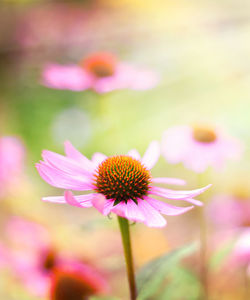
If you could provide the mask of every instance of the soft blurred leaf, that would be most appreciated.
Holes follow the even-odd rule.
[[[170,253],[152,261],[147,264],[139,271],[137,275],[138,295],[138,300],[142,300],[146,299],[149,300],[159,289],[164,280],[172,271],[180,261],[182,259],[192,254],[197,248],[197,244],[191,244],[170,252]]]
[[[168,282],[166,286],[160,293],[160,295],[153,299],[162,300],[170,299],[173,300],[197,300],[200,296],[200,284],[198,279],[191,271],[181,267],[176,267],[171,273],[168,277]]]
[[[235,244],[236,240],[234,239],[230,239],[223,243],[221,247],[216,251],[215,251],[210,260],[210,267],[212,270],[216,270],[220,268],[222,264],[231,252]]]

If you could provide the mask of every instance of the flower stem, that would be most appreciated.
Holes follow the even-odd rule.
[[[201,297],[202,300],[208,300],[209,298],[209,278],[207,260],[207,230],[206,217],[204,209],[204,207],[200,207],[199,210],[200,210],[199,214],[200,232],[200,277],[203,288],[203,291]],[[203,186],[204,180],[204,174],[200,174],[198,178],[198,179],[200,186]],[[205,200],[204,195],[200,196],[200,200],[203,200],[204,205],[205,204]]]
[[[130,300],[135,300],[137,295],[135,277],[133,263],[132,252],[131,247],[130,234],[128,220],[119,216],[118,215],[118,220],[121,234],[124,252],[125,259],[126,263],[127,273],[130,291]]]

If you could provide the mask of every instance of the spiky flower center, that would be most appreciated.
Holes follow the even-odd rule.
[[[63,272],[59,272],[56,277],[54,288],[52,292],[52,300],[85,300],[89,299],[90,295],[94,294],[95,293],[95,289],[88,284],[89,283],[85,281],[85,279],[80,276],[76,274]]]
[[[201,143],[210,143],[214,142],[217,138],[217,136],[214,130],[209,128],[203,127],[195,127],[193,130],[193,138],[197,141]]]
[[[83,62],[81,63],[85,70],[97,77],[100,78],[111,76],[115,73],[116,67],[117,62],[115,57],[112,55],[108,53],[98,53],[90,56],[83,60]]]
[[[115,156],[108,158],[99,165],[97,172],[95,176],[95,181],[96,191],[104,195],[107,199],[111,199],[115,200],[114,205],[115,205],[123,201],[126,203],[130,199],[137,203],[137,199],[141,199],[148,193],[151,176],[150,171],[137,160],[129,156],[119,155],[121,156]]]

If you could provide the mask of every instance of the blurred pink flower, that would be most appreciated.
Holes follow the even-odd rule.
[[[171,128],[164,132],[162,142],[162,152],[167,161],[171,163],[176,163],[183,162],[186,168],[190,169],[198,173],[202,173],[210,166],[217,168],[222,167],[227,159],[235,159],[240,158],[243,149],[241,143],[237,140],[224,134],[221,131],[205,127],[177,126],[172,128]]]
[[[11,247],[3,247],[4,253],[8,252],[8,256],[5,256],[5,261],[16,276],[32,294],[43,297],[48,294],[52,276],[55,268],[63,268],[64,264],[68,268],[78,266],[87,272],[87,277],[92,268],[84,264],[68,258],[59,254],[54,248],[48,233],[41,225],[18,217],[13,217],[8,221],[6,228],[6,233],[10,246]],[[100,281],[105,288],[107,284],[105,280],[99,275]],[[91,271],[95,274],[95,270]],[[96,276],[98,279],[98,272]]]
[[[239,197],[231,195],[216,195],[212,200],[207,207],[207,212],[210,220],[217,225],[218,225],[227,229],[232,228],[242,228],[250,226],[250,199],[242,199]]]
[[[242,231],[234,246],[234,248],[230,256],[229,260],[230,264],[235,266],[236,267],[241,267],[245,268],[248,276],[250,276],[250,226]]]
[[[103,277],[94,270],[88,266],[82,264],[71,262],[70,264],[66,264],[56,267],[53,272],[50,291],[50,300],[58,300],[89,299],[89,296],[94,295],[105,293],[109,290],[106,281]]]
[[[152,198],[151,195],[158,196],[173,200],[183,200],[191,203],[195,205],[203,205],[200,201],[192,199],[206,190],[211,185],[199,189],[188,191],[177,191],[155,186],[152,184],[175,184],[180,185],[184,184],[183,180],[171,178],[153,178],[150,171],[157,161],[160,153],[159,145],[156,141],[152,142],[142,158],[136,150],[132,150],[126,155],[122,155],[107,157],[100,153],[95,153],[91,161],[79,152],[67,141],[65,144],[65,149],[66,157],[46,150],[41,154],[44,160],[35,165],[41,177],[48,183],[53,186],[66,190],[64,196],[48,197],[43,198],[43,200],[57,203],[67,203],[74,206],[81,207],[88,207],[95,206],[103,215],[107,215],[112,212],[118,215],[133,221],[142,222],[151,227],[162,227],[166,225],[166,220],[162,217],[161,213],[168,215],[178,215],[190,210],[194,206],[184,207],[177,207]],[[70,190],[81,191],[93,191],[88,194],[74,196]]]
[[[88,89],[92,89],[99,93],[104,93],[119,89],[124,89],[145,90],[153,88],[159,81],[158,76],[153,72],[145,70],[140,70],[126,63],[120,62],[111,54],[107,53],[97,53],[91,55],[85,59],[78,65],[61,65],[52,63],[45,66],[42,76],[42,83],[48,87],[58,89],[67,89],[75,91],[80,91]]]
[[[19,139],[14,137],[6,136],[0,138],[0,197],[4,197],[8,190],[18,183],[22,172],[25,152],[24,147]]]

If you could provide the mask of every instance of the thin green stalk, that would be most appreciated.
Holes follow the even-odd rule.
[[[130,292],[130,300],[136,300],[137,292],[136,288],[135,275],[134,271],[132,254],[131,245],[130,234],[128,220],[119,216],[118,215],[118,219],[122,240],[123,246],[127,272],[128,279]]]
[[[201,297],[202,300],[208,300],[209,298],[209,282],[207,258],[207,225],[204,207],[200,207],[199,209],[200,241],[200,276],[203,289],[203,291]],[[204,180],[204,174],[200,174],[198,178],[199,184],[201,186],[203,186]],[[203,200],[204,206],[205,204],[205,199],[203,195],[202,195],[200,200]]]

